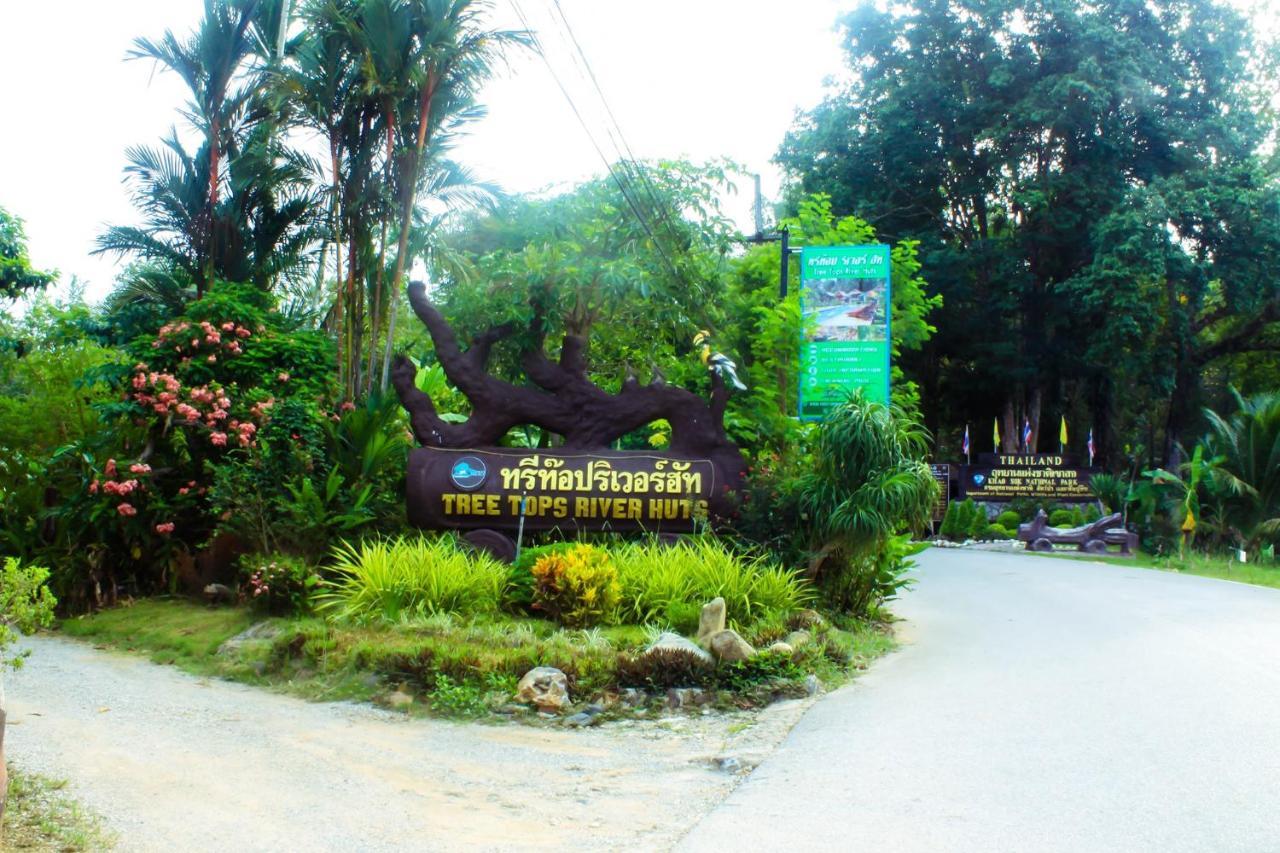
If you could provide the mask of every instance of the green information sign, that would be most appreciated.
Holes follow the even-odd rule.
[[[800,300],[803,319],[799,416],[805,419],[821,419],[855,388],[864,388],[870,399],[888,403],[890,374],[890,248],[886,245],[807,247],[802,250]]]

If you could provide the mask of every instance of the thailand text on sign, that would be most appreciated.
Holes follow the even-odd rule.
[[[518,526],[522,513],[528,528],[615,529],[679,532],[692,530],[699,519],[706,519],[716,490],[715,471],[710,461],[653,454],[606,451],[582,453],[496,449],[464,450],[421,448],[411,452],[408,489],[413,496],[411,521],[422,526],[510,529]]]
[[[1093,474],[1098,473],[1097,469],[1074,467],[1064,463],[1071,461],[1062,456],[1039,454],[999,454],[989,458],[992,464],[963,467],[962,487],[966,497],[982,500],[1005,500],[1023,497],[1062,501],[1089,501],[1094,499],[1089,484]]]
[[[801,347],[800,417],[821,419],[854,388],[864,388],[871,399],[887,403],[889,396],[890,354],[890,248],[886,245],[865,245],[857,246],[809,247],[802,250],[800,298],[804,332]]]

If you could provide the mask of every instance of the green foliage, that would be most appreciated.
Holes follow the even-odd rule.
[[[51,626],[57,601],[47,585],[50,574],[49,570],[40,566],[23,564],[16,558],[6,556],[0,578],[0,667],[20,668],[29,650],[13,655],[8,650],[17,641],[18,633],[29,634],[40,628]]]
[[[56,273],[39,271],[34,268],[27,254],[26,237],[22,221],[0,207],[0,297],[15,299],[26,293],[42,289],[57,278]]]
[[[665,624],[680,632],[689,632],[697,626],[701,606],[716,597],[725,598],[727,620],[743,627],[772,614],[788,614],[808,604],[815,597],[808,584],[793,573],[758,556],[743,556],[713,536],[685,537],[673,545],[652,539],[626,544],[612,551],[618,570],[622,618],[639,623]]]
[[[786,654],[763,651],[756,655],[742,661],[721,664],[715,671],[715,682],[720,688],[736,692],[744,692],[761,685],[766,685],[790,682],[803,678],[805,673],[793,660],[791,656]]]
[[[329,590],[318,597],[322,611],[336,618],[361,622],[380,621],[390,623],[442,613],[469,614],[494,613],[500,608],[507,579],[507,568],[485,554],[463,550],[451,536],[371,540],[358,545],[342,544],[335,549],[333,556],[334,579]]]
[[[1049,515],[1048,522],[1051,527],[1067,528],[1076,526],[1074,512],[1069,509],[1056,509]]]
[[[1274,385],[1280,294],[1269,271],[1280,254],[1280,190],[1274,180],[1275,111],[1259,107],[1259,93],[1274,90],[1272,67],[1253,58],[1270,51],[1239,9],[1219,0],[1152,5],[1110,0],[1086,4],[960,3],[857,4],[838,23],[849,69],[819,106],[800,114],[777,156],[793,178],[796,209],[816,193],[828,193],[834,211],[874,222],[879,233],[921,240],[924,276],[945,301],[928,319],[939,329],[925,353],[903,352],[905,374],[928,386],[924,404],[939,435],[957,434],[966,422],[987,423],[997,414],[1019,424],[1025,414],[1047,439],[1058,412],[1074,423],[1096,423],[1103,458],[1117,458],[1126,436],[1153,435],[1157,457],[1174,468],[1177,443],[1192,437],[1198,399],[1240,368],[1266,364]]]
[[[1127,501],[1128,486],[1122,478],[1112,474],[1103,473],[1093,476],[1090,481],[1090,492],[1101,502],[1108,513],[1121,512]]]
[[[1213,457],[1212,469],[1206,473],[1205,485],[1223,526],[1229,528],[1233,537],[1252,552],[1265,543],[1275,543],[1280,535],[1280,391],[1245,398],[1235,393],[1236,412],[1226,417],[1211,411],[1205,411],[1210,430],[1204,441],[1208,454]]]
[[[1011,510],[1005,510],[999,514],[996,520],[997,524],[1009,531],[1016,531],[1022,520],[1021,516],[1018,513]]]
[[[284,554],[255,554],[240,558],[240,569],[243,582],[243,595],[254,605],[274,615],[295,615],[309,612],[321,581],[319,574],[304,560]]]
[[[984,509],[971,499],[950,503],[939,533],[955,541],[983,538],[988,530],[989,523]]]
[[[569,627],[582,627],[610,621],[615,617],[619,598],[618,572],[607,552],[586,544],[579,544],[570,548],[549,552],[536,559],[530,570],[534,582],[532,608]]]
[[[1013,534],[1008,529],[997,523],[987,525],[983,538],[994,540],[1002,540],[1015,538]]]

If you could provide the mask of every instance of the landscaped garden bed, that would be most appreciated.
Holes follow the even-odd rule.
[[[849,619],[837,625],[811,608],[814,593],[807,581],[759,559],[742,558],[710,537],[670,546],[653,541],[602,547],[569,544],[531,549],[512,567],[458,547],[451,536],[375,541],[346,548],[324,576],[277,570],[255,600],[235,606],[202,605],[183,599],[149,599],[61,622],[61,631],[105,647],[145,653],[158,663],[174,663],[190,671],[281,689],[311,698],[371,700],[410,711],[462,717],[502,716],[592,723],[610,716],[643,714],[656,707],[757,707],[783,696],[803,696],[838,683],[893,646],[886,624]],[[520,694],[520,679],[541,666],[563,673],[564,701]],[[262,590],[262,569],[251,574],[246,590]],[[571,593],[567,579],[549,579],[557,571],[578,583]],[[733,645],[717,652],[716,633]]]

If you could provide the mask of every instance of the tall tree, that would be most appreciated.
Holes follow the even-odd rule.
[[[1032,422],[1034,447],[1041,419],[1071,409],[1101,425],[1135,395],[1124,387],[1169,388],[1162,443],[1171,455],[1195,403],[1197,368],[1216,355],[1210,325],[1246,310],[1266,324],[1280,295],[1260,289],[1257,275],[1237,262],[1230,270],[1204,224],[1216,213],[1260,225],[1270,202],[1253,157],[1272,130],[1268,117],[1257,109],[1260,89],[1249,26],[1235,10],[1215,0],[1177,0],[1140,4],[1118,0],[1082,5],[1055,0],[1001,0],[997,2],[922,0],[885,8],[866,4],[840,20],[853,80],[800,120],[778,155],[804,190],[831,193],[837,212],[859,214],[892,238],[919,235],[925,276],[945,296],[936,338],[906,366],[921,382],[931,426],[943,432],[942,411],[963,422],[1002,413],[1006,443],[1019,433],[1023,417]],[[1223,287],[1226,308],[1210,308],[1208,281],[1236,281]],[[1157,357],[1154,348],[1174,339],[1187,348],[1173,358]],[[1255,176],[1247,193],[1238,175]]]

